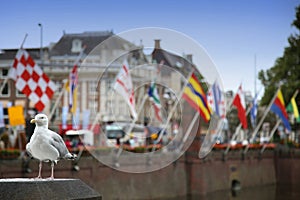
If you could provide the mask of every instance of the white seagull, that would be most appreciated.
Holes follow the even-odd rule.
[[[44,114],[37,114],[34,119],[31,120],[31,123],[35,123],[36,125],[34,132],[29,142],[26,146],[26,149],[29,154],[40,161],[39,166],[39,172],[37,178],[41,179],[42,162],[51,162],[51,174],[50,179],[54,179],[54,164],[56,164],[59,159],[64,159],[73,160],[77,158],[76,154],[71,154],[68,150],[66,146],[64,141],[60,135],[53,131],[48,129],[48,117]]]

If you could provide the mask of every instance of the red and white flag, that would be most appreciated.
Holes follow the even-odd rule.
[[[244,94],[242,90],[242,86],[240,85],[237,93],[235,97],[234,96],[233,105],[236,107],[238,111],[238,116],[241,123],[244,129],[247,129],[247,123],[246,112],[246,108]]]
[[[53,95],[56,88],[56,86],[42,70],[34,61],[26,50],[22,49],[19,49],[14,60],[13,66],[10,70],[9,74],[9,78],[12,78],[15,82],[16,88],[24,94],[34,103],[37,110],[41,112],[44,108]]]
[[[137,114],[135,108],[135,102],[133,86],[131,77],[129,71],[128,62],[125,60],[123,63],[122,67],[117,76],[116,81],[114,86],[114,90],[120,94],[125,100],[129,107],[132,116],[135,120],[137,118]]]

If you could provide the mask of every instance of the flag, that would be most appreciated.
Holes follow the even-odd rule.
[[[90,110],[85,110],[84,109],[83,114],[82,129],[88,129],[89,123],[90,114]]]
[[[2,102],[0,102],[0,128],[1,128],[5,127],[4,114],[4,110]]]
[[[78,79],[78,69],[77,64],[75,64],[69,76],[69,107],[70,111],[74,114],[76,112],[77,106],[77,101]]]
[[[258,95],[256,94],[252,102],[252,106],[250,112],[250,116],[251,122],[253,129],[256,125],[256,121],[258,108],[257,97]]]
[[[288,119],[288,115],[286,111],[285,104],[281,90],[278,90],[276,97],[272,105],[271,106],[270,110],[280,117],[285,127],[288,131],[291,131],[291,128]]]
[[[53,95],[56,88],[56,86],[42,70],[34,61],[27,51],[23,49],[19,49],[14,60],[13,65],[9,72],[9,77],[15,81],[16,88],[24,94],[34,103],[37,110],[41,112],[44,108]]]
[[[63,107],[62,108],[62,129],[65,130],[67,129],[67,124],[68,112],[68,108],[69,107],[65,106]]]
[[[206,96],[203,90],[199,81],[194,73],[191,76],[187,85],[184,89],[183,97],[195,110],[199,112],[200,115],[207,123],[210,119],[210,113],[207,102]]]
[[[207,100],[209,107],[215,114],[221,118],[225,118],[225,104],[223,96],[219,86],[217,82],[214,82],[213,84],[207,93]]]
[[[125,100],[129,107],[131,115],[135,119],[137,118],[137,114],[135,108],[135,103],[133,86],[131,76],[130,76],[128,64],[126,60],[123,63],[122,67],[117,76],[116,79],[114,86],[114,90],[122,96]]]
[[[149,94],[150,100],[151,100],[155,111],[155,115],[158,120],[161,121],[162,121],[161,110],[161,104],[159,96],[155,82],[153,81],[150,86],[148,92],[148,96]]]
[[[247,129],[248,125],[247,126],[246,109],[245,100],[244,95],[242,90],[242,86],[240,85],[237,93],[234,98],[233,103],[233,104],[237,109],[238,113],[238,117],[244,129]]]
[[[286,109],[288,111],[286,112],[293,113],[294,117],[296,120],[296,122],[300,123],[300,119],[299,112],[296,102],[295,97],[296,99],[296,95],[294,95],[291,99],[291,100]]]

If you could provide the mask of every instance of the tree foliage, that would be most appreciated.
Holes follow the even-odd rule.
[[[300,88],[300,33],[300,4],[296,9],[296,18],[291,25],[296,28],[296,32],[289,37],[288,40],[289,45],[284,50],[283,56],[278,58],[275,63],[273,67],[265,71],[261,70],[258,75],[259,79],[265,88],[265,92],[261,102],[262,105],[267,105],[271,100],[280,85],[284,96],[285,101],[289,101],[295,91]],[[300,99],[299,94],[297,99]]]

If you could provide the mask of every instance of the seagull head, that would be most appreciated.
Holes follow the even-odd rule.
[[[48,119],[46,115],[44,114],[37,114],[34,119],[31,120],[30,123],[34,123],[38,126],[44,126],[48,127]]]

